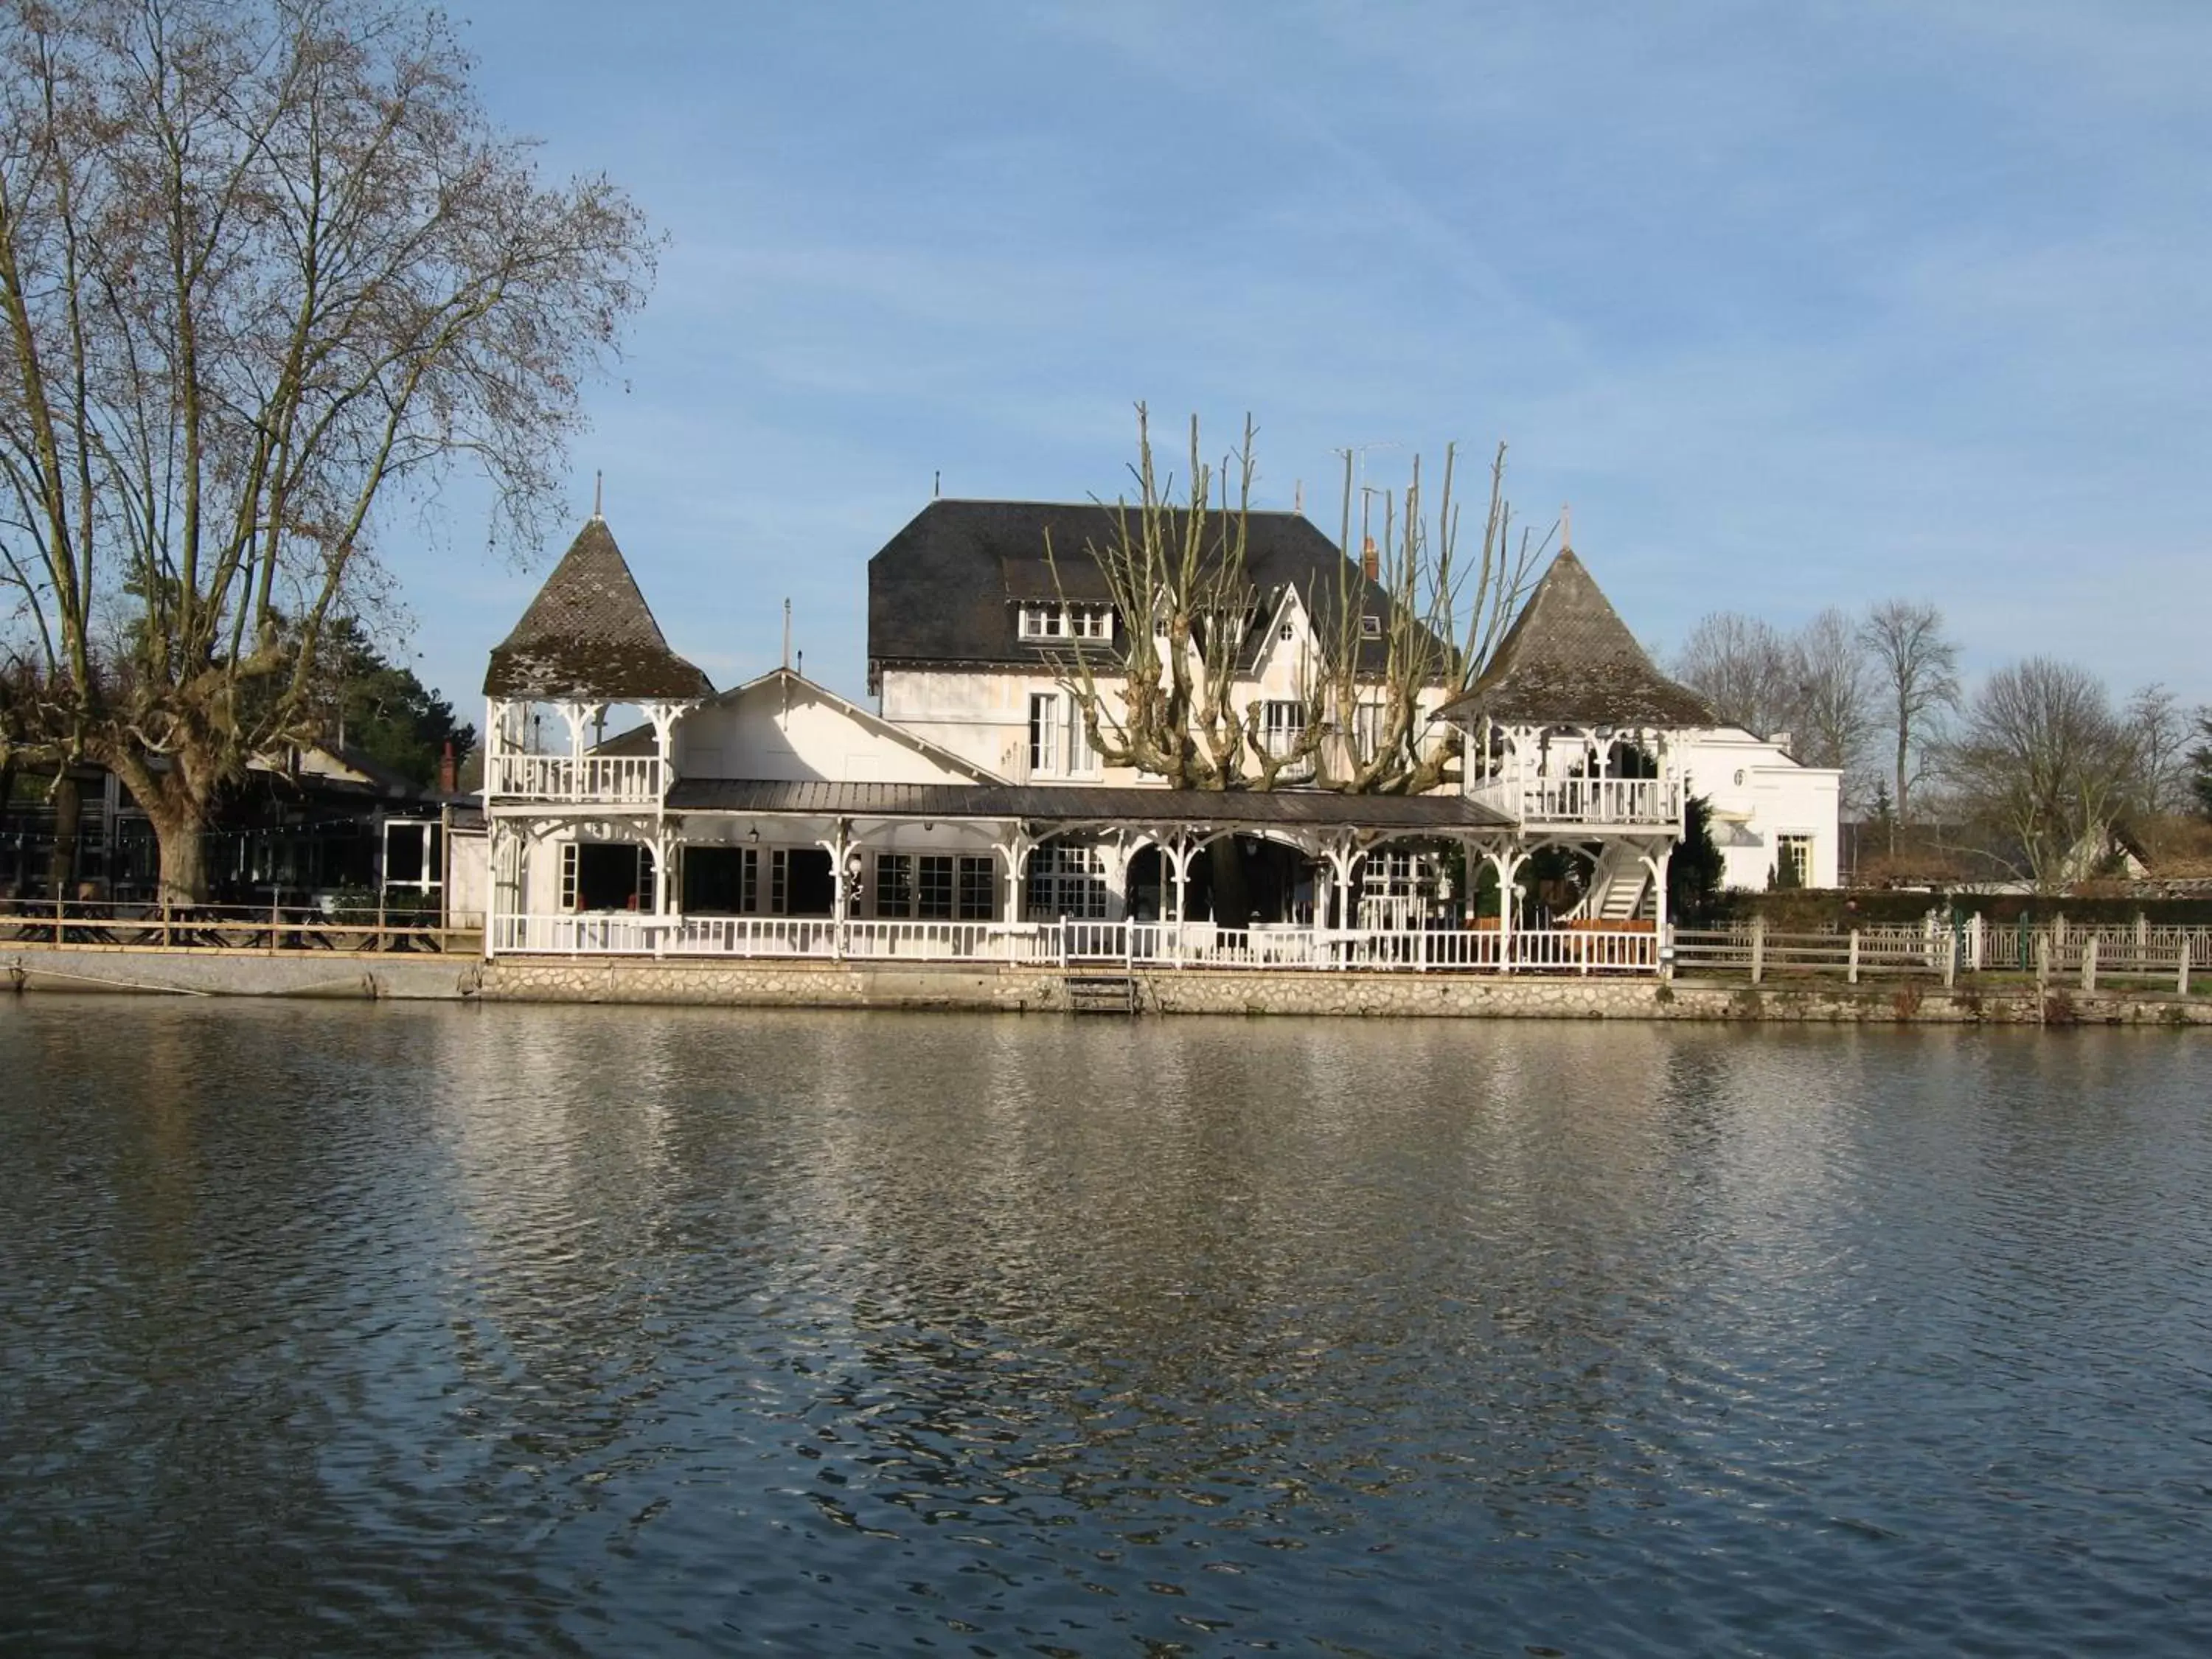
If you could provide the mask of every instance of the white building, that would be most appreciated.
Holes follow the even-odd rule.
[[[593,518],[490,660],[485,766],[492,951],[1138,961],[1592,971],[1656,969],[1666,927],[1666,874],[1682,825],[1684,732],[1711,726],[1711,709],[1656,671],[1571,553],[1547,572],[1484,681],[1446,706],[1443,685],[1423,696],[1468,738],[1457,787],[1413,797],[1306,788],[1188,790],[1103,767],[1072,714],[1065,651],[1073,638],[1097,647],[1102,674],[1125,619],[1085,570],[1082,507],[934,502],[871,562],[870,668],[881,712],[868,712],[784,669],[721,695],[668,647],[606,525]],[[1240,658],[1240,693],[1303,712],[1315,595],[1333,589],[1384,605],[1380,591],[1304,520],[1272,514],[1254,533],[1249,568],[1258,596]],[[1523,880],[1532,860],[1554,849],[1583,872],[1572,901],[1547,902]],[[1062,553],[1058,581],[1036,557],[1048,525]]]
[[[1679,745],[1686,787],[1709,803],[1711,833],[1723,860],[1723,885],[1746,890],[1782,886],[1832,888],[1838,885],[1842,774],[1838,769],[1805,767],[1789,757],[1787,733],[1764,740],[1738,727],[1717,727],[1682,733]]]
[[[950,500],[932,501],[869,562],[869,684],[882,716],[1016,782],[1078,782],[1158,787],[1161,779],[1105,764],[1090,740],[1067,676],[1076,655],[1110,665],[1127,626],[1092,549],[1111,546],[1121,532],[1116,509],[1103,505]],[[1295,514],[1254,511],[1244,519],[1244,574],[1253,592],[1250,620],[1237,649],[1231,704],[1239,711],[1257,704],[1266,745],[1275,754],[1293,753],[1304,732],[1323,643],[1316,639],[1316,617],[1333,617],[1346,599],[1358,609],[1358,673],[1372,689],[1354,710],[1355,744],[1374,736],[1393,608],[1370,559],[1355,566],[1308,519]],[[1419,692],[1417,705],[1425,720],[1450,695],[1441,680]],[[1109,729],[1123,713],[1110,673],[1099,686]],[[1185,515],[1176,514],[1170,528],[1178,535]]]

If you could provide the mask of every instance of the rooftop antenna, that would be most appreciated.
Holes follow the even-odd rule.
[[[594,520],[603,520],[603,471],[595,470],[594,500],[592,516]]]
[[[783,635],[782,667],[788,672],[793,666],[792,636],[792,601],[787,596],[783,602]]]

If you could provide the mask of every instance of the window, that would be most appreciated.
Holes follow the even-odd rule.
[[[916,913],[920,918],[932,920],[949,920],[953,916],[954,860],[948,854],[921,855],[917,860]]]
[[[1266,750],[1270,754],[1279,757],[1289,754],[1297,747],[1305,728],[1305,707],[1303,702],[1293,701],[1270,701],[1265,704],[1263,714],[1263,731]]]
[[[994,917],[995,893],[994,861],[990,856],[882,853],[876,855],[875,915],[881,918],[957,919],[962,921],[989,921]]]
[[[1784,834],[1777,837],[1778,855],[1775,876],[1776,886],[1783,888],[1802,888],[1811,885],[1812,870],[1813,836]]]
[[[562,908],[569,911],[632,910],[650,908],[653,883],[653,865],[650,850],[636,845],[612,842],[570,842],[563,844],[560,873]]]
[[[1058,605],[1028,605],[1021,607],[1019,631],[1021,637],[1027,639],[1054,639],[1066,636],[1066,615]]]
[[[1374,760],[1381,750],[1384,732],[1384,708],[1380,702],[1363,702],[1355,706],[1353,712],[1353,744],[1357,760],[1363,763]]]
[[[957,867],[957,918],[963,921],[989,921],[994,917],[996,892],[994,859],[986,856],[960,856]]]
[[[1362,865],[1358,907],[1359,926],[1364,928],[1396,930],[1421,926],[1430,908],[1428,901],[1437,888],[1437,862],[1426,854],[1400,850],[1370,854]]]
[[[1052,845],[1036,848],[1029,858],[1025,885],[1025,908],[1030,920],[1052,921],[1062,916],[1076,919],[1103,919],[1108,910],[1103,860],[1096,848]]]
[[[1029,714],[1029,765],[1031,774],[1056,774],[1060,769],[1060,745],[1061,732],[1060,698],[1054,693],[1037,693],[1030,695]]]
[[[1081,704],[1079,699],[1069,697],[1068,702],[1066,756],[1066,770],[1070,775],[1089,775],[1097,771],[1097,757],[1091,744]]]
[[[909,854],[878,854],[875,860],[875,915],[885,918],[904,918],[913,915],[914,878],[914,858]]]
[[[746,914],[751,910],[757,887],[757,854],[754,848],[695,844],[683,849],[679,865],[681,905],[684,913],[710,915]]]
[[[1378,640],[1382,637],[1382,618],[1373,613],[1363,613],[1360,618],[1360,635],[1363,639]]]
[[[827,916],[834,913],[836,885],[830,851],[824,848],[774,848],[770,854],[770,914],[806,916]]]
[[[1023,639],[1048,641],[1068,638],[1103,641],[1114,637],[1112,607],[1095,605],[1070,605],[1026,604],[1020,608],[1018,630]]]

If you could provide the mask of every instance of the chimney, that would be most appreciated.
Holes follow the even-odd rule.
[[[1364,537],[1361,561],[1362,574],[1369,582],[1379,582],[1379,555],[1376,542],[1371,536]]]
[[[438,784],[441,793],[450,796],[458,793],[458,763],[453,741],[449,738],[444,744],[438,767]]]

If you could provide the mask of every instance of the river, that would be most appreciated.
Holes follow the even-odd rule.
[[[2190,1034],[875,1015],[26,997],[0,1003],[0,1646],[44,1651],[1508,1655],[2205,1652],[2212,1636],[2212,1048]]]

